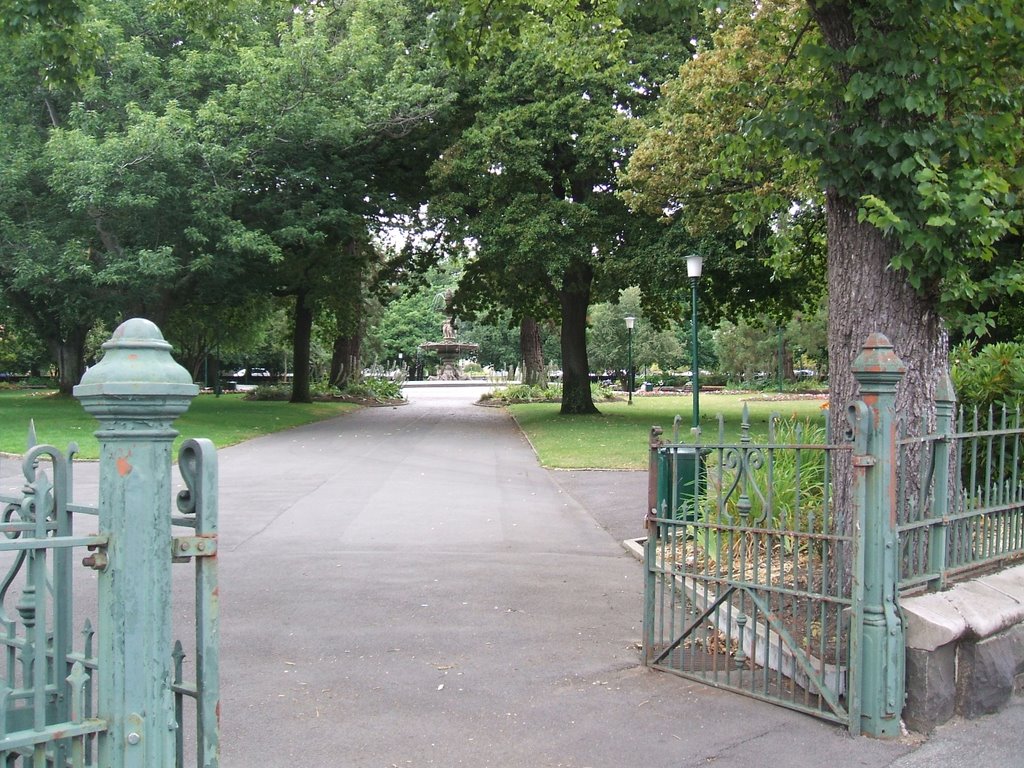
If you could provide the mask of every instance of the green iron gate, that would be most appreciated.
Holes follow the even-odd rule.
[[[177,514],[171,514],[171,420],[184,411],[197,389],[169,356],[170,347],[149,321],[131,319],[116,330],[103,361],[89,372],[74,394],[101,421],[100,495],[96,508],[78,504],[73,500],[74,445],[65,454],[51,446],[36,446],[33,434],[21,465],[24,484],[19,493],[0,495],[0,566],[5,574],[0,587],[0,761],[4,765],[122,768],[168,768],[187,764],[186,737],[195,742],[195,765],[214,768],[219,764],[219,719],[216,453],[209,440],[187,440],[180,449],[178,464],[184,488],[177,496]],[[194,639],[187,640],[192,652],[193,680],[184,679],[185,653],[182,643],[171,644],[171,562],[195,562]],[[81,615],[90,602],[95,609],[95,621]],[[191,726],[185,713],[195,713]]]
[[[19,496],[0,496],[3,512],[0,546],[7,572],[0,586],[0,645],[4,653],[0,698],[3,716],[0,720],[0,753],[5,759],[5,765],[16,764],[19,754],[31,765],[85,765],[89,760],[93,736],[106,730],[105,720],[94,717],[91,642],[94,630],[90,623],[81,627],[83,647],[75,653],[72,594],[75,549],[106,545],[105,536],[74,536],[70,494],[71,459],[50,446],[32,447],[21,462],[26,485]],[[47,458],[52,466],[53,481],[38,462]]]
[[[710,684],[776,702],[839,722],[850,723],[855,707],[848,694],[846,672],[858,639],[850,633],[851,592],[843,577],[856,544],[849,532],[836,532],[827,494],[830,461],[850,460],[850,446],[809,442],[798,424],[789,435],[780,435],[778,422],[772,420],[767,443],[754,445],[745,411],[740,442],[706,441],[695,444],[704,461],[704,479],[692,459],[694,445],[652,443],[652,453],[673,472],[681,460],[692,475],[653,505],[645,551],[649,624],[645,629],[647,664]],[[696,497],[679,494],[696,487],[704,491]]]
[[[842,442],[828,443],[829,430],[772,420],[766,442],[754,443],[745,408],[739,441],[726,441],[721,419],[717,441],[698,438],[694,444],[663,443],[658,427],[652,430],[650,498],[645,553],[644,662],[649,666],[846,724],[852,733],[898,736],[903,697],[903,635],[895,600],[895,529],[884,522],[883,500],[894,485],[892,397],[903,369],[884,336],[871,336],[854,368],[863,397],[848,408]],[[850,479],[849,513],[840,519],[832,496],[833,473]]]

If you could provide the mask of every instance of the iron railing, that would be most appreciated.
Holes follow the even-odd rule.
[[[66,456],[51,446],[36,446],[34,432],[30,430],[29,449],[21,462],[25,485],[19,495],[1,495],[0,554],[5,574],[0,585],[0,652],[3,656],[0,683],[0,755],[4,765],[63,766],[82,768],[92,764],[95,739],[107,729],[106,721],[95,716],[94,680],[96,664],[92,649],[93,627],[87,620],[79,633],[73,627],[73,569],[76,552],[105,545],[106,537],[74,535],[74,511],[87,512],[91,509],[71,504],[73,446]]]
[[[645,560],[644,661],[648,665],[846,724],[851,732],[887,738],[898,737],[904,694],[904,631],[896,600],[898,578],[896,521],[893,506],[897,482],[895,392],[906,370],[884,334],[870,334],[851,368],[861,396],[838,411],[846,416],[840,444],[827,444],[828,426],[815,438],[796,425],[786,435],[773,425],[764,444],[754,444],[745,409],[738,443],[726,442],[721,418],[718,441],[666,446],[652,429],[650,487]],[[674,453],[688,455],[689,476],[676,479]]]
[[[186,370],[174,361],[158,327],[138,317],[121,324],[104,346],[104,357],[73,390],[85,410],[99,420],[98,506],[90,507],[72,503],[73,446],[66,456],[51,446],[36,446],[33,431],[21,467],[24,478],[20,494],[0,496],[0,568],[8,568],[0,584],[0,765],[45,768],[127,767],[174,768],[193,763],[186,755],[186,703],[194,711],[195,765],[199,768],[219,766],[218,599],[217,572],[217,459],[210,440],[186,440],[177,454],[184,490],[178,494],[177,513],[171,512],[173,423],[199,391]],[[186,599],[194,618],[194,679],[188,682],[184,676],[185,647],[172,642],[174,630],[172,562],[194,562],[194,599]],[[96,572],[77,601],[75,577],[90,573],[74,566],[84,547],[91,551],[80,564]],[[74,518],[79,515],[92,516],[98,535],[74,535]],[[72,617],[92,613],[97,622],[84,624],[77,648]]]
[[[0,762],[4,765],[93,767],[96,750],[107,729],[107,720],[97,716],[96,683],[103,679],[94,649],[96,630],[87,617],[77,632],[72,625],[74,610],[74,571],[86,550],[102,550],[108,537],[74,535],[75,515],[98,517],[98,508],[72,502],[74,446],[65,455],[51,446],[35,446],[35,433],[30,427],[29,449],[21,463],[26,483],[19,494],[0,494],[0,563],[6,569],[0,588]],[[216,558],[217,524],[215,449],[208,440],[187,440],[179,451],[179,468],[186,488],[178,496],[179,514],[172,517],[173,526],[188,529],[188,535],[174,537],[167,554],[182,562],[195,560],[195,679],[184,679],[186,653],[180,640],[173,647],[173,691],[175,714],[175,765],[179,767],[192,763],[185,751],[192,719],[196,766],[216,766],[219,758],[218,598]],[[194,719],[186,716],[186,701],[191,700]],[[84,558],[97,567],[95,553]]]
[[[206,439],[185,440],[179,451],[178,467],[186,488],[177,495],[178,515],[172,516],[172,525],[191,529],[188,536],[178,536],[173,541],[172,550],[178,563],[194,560],[194,680],[184,680],[183,669],[186,653],[180,640],[176,640],[173,651],[173,684],[176,728],[175,739],[175,765],[179,768],[186,764],[187,722],[185,700],[191,700],[194,707],[194,744],[196,764],[200,768],[216,768],[219,764],[219,720],[220,698],[219,669],[219,588],[217,562],[218,525],[217,458],[213,443]]]
[[[941,401],[937,427],[933,435],[900,438],[898,521],[900,553],[900,589],[905,592],[923,589],[939,590],[951,582],[1024,558],[1024,426],[1019,409],[961,409],[956,421],[942,413]]]

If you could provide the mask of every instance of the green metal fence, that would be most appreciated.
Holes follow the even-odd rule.
[[[934,432],[922,437],[905,437],[899,440],[900,460],[898,523],[900,554],[900,589],[905,592],[942,589],[953,581],[1024,558],[1024,429],[1019,408],[961,409],[954,422],[952,388],[947,381],[941,388],[937,406],[937,423]]]
[[[71,448],[66,456],[51,446],[37,446],[30,431],[30,446],[21,463],[25,483],[21,493],[1,495],[0,552],[4,574],[0,587],[0,646],[3,656],[0,690],[0,757],[5,765],[70,765],[78,768],[92,763],[95,737],[107,730],[107,720],[94,716],[94,659],[92,653],[93,626],[87,623],[76,632],[73,624],[73,561],[88,549],[106,545],[105,535],[75,535],[71,495]]]

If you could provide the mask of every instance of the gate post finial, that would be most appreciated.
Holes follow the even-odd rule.
[[[886,336],[877,332],[869,336],[852,366],[852,372],[860,388],[860,398],[871,414],[867,421],[866,455],[855,469],[855,482],[862,485],[852,496],[863,499],[863,509],[857,514],[863,521],[861,550],[855,579],[862,582],[854,594],[863,594],[861,609],[863,628],[859,657],[850,662],[859,666],[860,714],[860,731],[870,736],[892,738],[900,736],[900,722],[904,701],[904,681],[905,649],[904,630],[896,603],[898,579],[898,555],[896,521],[897,464],[895,401],[896,390],[907,370]]]
[[[896,387],[906,372],[906,366],[895,353],[893,345],[883,333],[873,333],[867,338],[860,353],[852,364],[853,375],[860,385],[863,393],[894,394]]]
[[[171,445],[178,433],[170,426],[199,392],[187,371],[170,357],[171,346],[154,323],[138,318],[125,321],[104,345],[105,354],[101,362],[88,371],[73,392],[87,412],[99,419],[100,463],[99,529],[108,537],[107,566],[99,573],[99,682],[98,715],[108,721],[109,731],[99,744],[99,764],[112,768],[172,768],[174,759],[170,590],[171,580]]]

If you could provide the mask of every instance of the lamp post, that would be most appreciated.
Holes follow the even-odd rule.
[[[703,256],[693,254],[686,257],[687,267],[687,275],[691,282],[692,293],[691,297],[692,313],[692,320],[691,324],[692,338],[692,425],[693,429],[699,429],[700,424],[699,403],[699,365],[698,354],[699,350],[698,333],[698,311],[697,306],[698,290],[698,282],[702,273]]]
[[[777,362],[778,382],[778,390],[781,394],[784,390],[784,356],[785,352],[784,333],[784,329],[781,324],[777,326],[778,340],[778,358]]]
[[[632,349],[632,340],[635,317],[631,316],[626,316],[625,321],[628,335],[627,371],[628,404],[632,406],[632,396],[634,387],[633,376]]]

